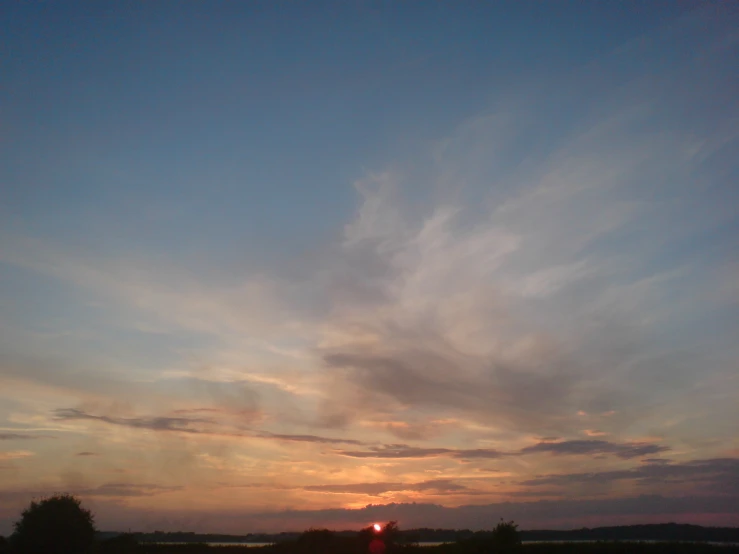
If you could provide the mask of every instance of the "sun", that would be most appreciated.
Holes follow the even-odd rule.
[[[382,529],[381,525],[379,523],[375,523],[373,526],[375,532],[380,532]]]

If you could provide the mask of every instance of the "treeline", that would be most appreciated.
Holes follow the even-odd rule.
[[[246,535],[247,539],[282,539],[260,548],[244,546],[211,546],[195,541],[235,542],[233,535],[199,535],[195,533],[168,533],[103,535],[96,533],[93,513],[82,507],[80,499],[63,494],[32,502],[14,525],[14,531],[7,541],[0,536],[0,554],[203,554],[218,551],[230,554],[403,554],[695,554],[739,554],[739,546],[715,546],[705,541],[738,541],[737,529],[668,524],[585,529],[574,531],[531,531],[522,533],[515,522],[501,520],[489,531],[480,532],[421,529],[402,531],[395,521],[375,525],[356,531],[334,532],[327,529],[310,529],[301,533],[273,535]],[[417,543],[432,540],[446,543],[431,547],[423,547]],[[523,543],[527,539],[545,541],[571,541],[558,543],[546,542]],[[180,542],[186,544],[153,544],[153,542]],[[658,542],[631,542],[627,541],[662,541]],[[700,542],[677,542],[673,541],[704,541]]]
[[[525,542],[536,541],[659,541],[724,542],[739,543],[739,528],[719,527],[705,527],[696,525],[668,523],[656,524],[589,528],[570,530],[523,530],[519,532],[521,540]],[[134,533],[130,535],[138,542],[143,543],[164,542],[205,543],[222,542],[283,543],[297,540],[301,534],[297,532],[285,532],[276,534],[250,533],[245,535],[203,534],[188,532],[166,532],[156,531],[151,533]],[[482,531],[424,528],[399,531],[399,538],[403,543],[424,542],[458,542],[476,537],[485,537],[488,532]],[[356,531],[345,530],[333,533],[337,537],[350,538],[356,536]],[[116,534],[100,533],[101,538],[109,538]]]
[[[705,527],[696,525],[668,523],[664,524],[635,525],[561,531],[553,530],[543,530],[521,531],[521,540],[528,541],[636,541],[640,540],[659,541],[725,542],[739,543],[739,528],[717,527]]]

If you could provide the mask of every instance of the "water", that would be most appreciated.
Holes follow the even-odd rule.
[[[275,543],[241,542],[205,542],[199,544],[205,544],[209,546],[229,546],[252,547],[261,547],[270,545]],[[420,542],[418,546],[426,547],[437,546],[446,543],[442,542]],[[190,544],[186,542],[157,542],[153,544],[179,545]]]
[[[275,543],[259,542],[203,542],[198,544],[204,544],[210,546],[229,546],[252,547],[261,547],[270,545]],[[150,544],[173,545],[179,545],[194,544],[190,542],[156,542]]]
[[[682,543],[699,544],[704,544],[716,546],[739,546],[739,543],[731,542],[698,541],[663,540],[646,540],[636,539],[634,540],[551,540],[544,540],[522,541],[523,544],[553,544],[576,543],[616,542],[625,543],[674,543],[678,542]]]

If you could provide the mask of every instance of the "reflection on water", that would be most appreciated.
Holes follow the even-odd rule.
[[[275,543],[263,542],[204,542],[200,543],[184,542],[155,542],[149,544],[172,545],[202,544],[210,546],[228,546],[251,547],[261,547],[268,546]]]

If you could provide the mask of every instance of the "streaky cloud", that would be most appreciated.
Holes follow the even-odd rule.
[[[522,454],[538,453],[543,452],[558,455],[601,454],[613,454],[623,459],[628,459],[665,452],[671,449],[669,447],[651,443],[643,442],[617,443],[601,440],[569,440],[555,442],[545,441],[520,449]]]
[[[502,456],[505,454],[493,449],[467,449],[433,448],[414,447],[403,444],[392,444],[373,447],[363,451],[338,451],[338,453],[344,456],[358,458],[387,458],[392,459],[415,458],[424,458],[442,456],[448,456],[462,459],[483,458],[494,459]]]
[[[291,442],[301,442],[325,444],[346,444],[358,446],[367,444],[366,442],[354,439],[330,437],[304,434],[283,434],[264,431],[254,431],[224,426],[217,419],[197,417],[170,417],[166,416],[150,417],[117,417],[91,414],[82,410],[70,408],[54,409],[54,418],[60,421],[72,421],[85,420],[102,422],[106,424],[153,431],[185,433],[189,434],[240,438],[252,438]],[[178,410],[179,413],[203,413],[202,409],[194,410]],[[219,413],[219,410],[208,409],[205,413]]]
[[[432,480],[416,483],[392,483],[382,482],[372,483],[338,484],[313,485],[304,487],[304,490],[312,492],[321,492],[343,494],[361,494],[366,495],[379,496],[387,492],[409,491],[420,492],[427,492],[435,494],[456,493],[472,494],[476,492],[467,487],[446,479],[441,479],[437,480]]]
[[[367,444],[366,442],[354,439],[350,439],[326,437],[315,435],[289,434],[285,434],[262,432],[255,435],[261,438],[297,442],[307,442],[329,444],[340,444],[363,445]]]
[[[665,460],[653,461],[631,469],[580,473],[553,474],[522,481],[520,484],[526,486],[565,486],[577,484],[611,484],[627,480],[634,480],[644,485],[675,484],[685,484],[698,487],[711,492],[729,494],[739,494],[739,458],[714,458],[676,463]]]
[[[46,436],[32,435],[28,434],[20,433],[0,433],[0,440],[35,440],[41,438],[49,438]]]
[[[207,418],[160,417],[144,418],[136,418],[116,417],[101,415],[93,415],[78,409],[69,408],[55,410],[55,419],[62,421],[87,420],[98,421],[109,424],[142,429],[147,429],[157,431],[171,431],[189,433],[201,433],[205,431],[190,427],[194,424],[202,423],[211,424],[215,423],[215,420]]]
[[[579,455],[612,454],[622,459],[629,459],[669,451],[669,447],[652,443],[640,442],[617,443],[599,440],[570,440],[553,442],[543,441],[531,446],[525,447],[517,451],[503,451],[496,449],[486,448],[468,449],[417,447],[404,444],[393,444],[376,446],[360,451],[337,451],[344,456],[359,458],[422,458],[444,456],[465,460],[482,459],[495,459],[504,457],[521,456],[542,453],[548,453],[556,455]]]

